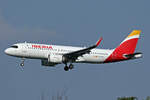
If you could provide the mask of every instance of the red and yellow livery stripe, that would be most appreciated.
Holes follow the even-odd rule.
[[[133,30],[121,44],[115,49],[114,50],[110,56],[104,61],[106,62],[110,62],[119,61],[127,59],[127,58],[124,57],[125,54],[133,54],[135,50],[137,42],[138,42],[138,39],[141,32],[141,30]]]

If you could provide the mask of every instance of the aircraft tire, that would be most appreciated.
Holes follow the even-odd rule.
[[[68,71],[69,69],[68,65],[67,67],[66,65],[64,68],[65,71]]]
[[[24,66],[24,63],[21,63],[20,66]]]
[[[72,65],[71,63],[69,66],[69,69],[73,69],[74,67],[73,63]]]

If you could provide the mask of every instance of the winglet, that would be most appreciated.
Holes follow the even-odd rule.
[[[101,36],[100,39],[96,42],[96,46],[100,46],[99,45],[103,38]]]

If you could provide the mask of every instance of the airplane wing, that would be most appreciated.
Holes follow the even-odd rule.
[[[97,47],[97,45],[98,47],[100,43],[102,40],[102,36],[96,43],[96,44],[87,48],[82,49],[77,51],[75,51],[68,53],[64,54],[63,56],[70,60],[71,60],[75,61],[78,57],[91,52],[91,50]]]

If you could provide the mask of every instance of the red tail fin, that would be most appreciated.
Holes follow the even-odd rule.
[[[138,40],[139,36],[141,32],[141,30],[133,30],[123,42],[116,48],[113,52],[106,60],[107,61],[116,61],[125,59],[127,59],[123,56],[129,54],[133,54],[135,50]]]
[[[129,35],[128,36],[115,50],[121,57],[122,55],[123,54],[133,54],[135,50],[137,42],[138,42],[138,39],[141,31],[139,30],[133,30],[135,31],[131,31],[133,32]]]

